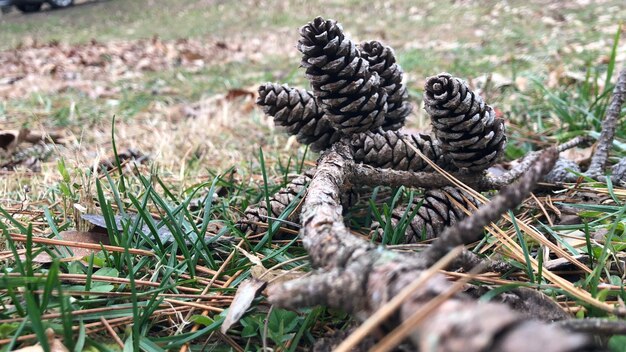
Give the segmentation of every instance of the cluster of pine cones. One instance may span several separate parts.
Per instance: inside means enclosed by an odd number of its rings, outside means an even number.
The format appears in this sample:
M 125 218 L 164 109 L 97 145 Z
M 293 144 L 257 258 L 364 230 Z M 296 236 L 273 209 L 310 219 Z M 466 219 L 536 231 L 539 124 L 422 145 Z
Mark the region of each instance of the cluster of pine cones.
M 313 151 L 323 151 L 341 139 L 351 146 L 355 162 L 367 164 L 374 167 L 410 171 L 434 171 L 414 150 L 413 146 L 438 165 L 448 171 L 483 172 L 502 155 L 506 140 L 503 120 L 496 118 L 493 110 L 481 97 L 470 90 L 464 81 L 445 73 L 429 78 L 425 85 L 424 98 L 425 110 L 431 117 L 433 134 L 405 134 L 400 131 L 412 109 L 403 80 L 403 71 L 396 61 L 393 50 L 377 41 L 370 41 L 357 45 L 346 37 L 339 22 L 318 17 L 300 29 L 298 48 L 302 55 L 301 66 L 306 69 L 306 76 L 311 84 L 311 91 L 268 82 L 260 86 L 257 104 L 290 134 L 295 135 L 299 143 L 308 144 Z M 399 207 L 392 212 L 391 226 L 395 226 L 407 211 L 414 215 L 407 228 L 404 243 L 436 237 L 443 229 L 464 217 L 465 213 L 461 208 L 472 209 L 478 202 L 469 195 L 453 186 L 440 189 L 425 191 L 421 198 L 413 200 L 410 207 Z M 259 231 L 258 225 L 271 217 L 278 218 L 301 195 L 313 173 L 309 172 L 295 179 L 272 198 L 269 210 L 265 201 L 249 207 L 238 225 L 242 231 Z M 374 233 L 380 233 L 383 226 L 374 222 L 372 229 Z M 289 216 L 297 219 L 297 210 Z

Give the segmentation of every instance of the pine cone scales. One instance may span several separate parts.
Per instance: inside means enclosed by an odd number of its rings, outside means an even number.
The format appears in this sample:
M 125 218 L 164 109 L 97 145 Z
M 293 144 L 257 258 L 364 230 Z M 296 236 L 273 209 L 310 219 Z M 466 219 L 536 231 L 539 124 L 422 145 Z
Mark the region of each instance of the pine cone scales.
M 267 203 L 263 200 L 256 204 L 251 205 L 246 209 L 244 214 L 236 226 L 244 233 L 250 230 L 254 233 L 259 232 L 259 227 L 257 223 L 267 223 L 267 217 L 279 218 L 288 206 L 295 201 L 298 195 L 303 196 L 306 188 L 312 177 L 315 170 L 308 170 L 306 173 L 292 180 L 288 185 L 281 189 L 270 198 L 270 211 L 268 214 Z M 300 209 L 296 208 L 285 220 L 289 220 L 298 219 Z M 284 227 L 291 228 L 291 226 L 283 225 Z
M 432 170 L 428 164 L 407 145 L 405 139 L 409 140 L 413 146 L 419 150 L 427 157 L 438 165 L 447 169 L 451 167 L 444 157 L 442 152 L 440 142 L 427 135 L 422 134 L 406 135 L 396 131 L 386 131 L 377 133 L 370 132 L 354 135 L 351 142 L 355 162 L 359 162 L 376 167 L 407 171 L 423 171 Z
M 319 17 L 300 29 L 301 38 L 298 44 L 298 49 L 303 53 L 301 64 L 306 70 L 306 75 L 311 83 L 317 101 L 334 127 L 343 133 L 347 134 L 371 130 L 383 124 L 387 107 L 387 92 L 380 84 L 380 80 L 378 74 L 369 70 L 368 61 L 362 58 L 354 43 L 345 37 L 342 28 L 336 21 L 328 20 Z
M 360 49 L 362 56 L 369 62 L 370 71 L 376 72 L 380 76 L 381 82 L 381 86 L 387 91 L 387 112 L 382 127 L 385 130 L 398 130 L 403 126 L 406 118 L 411 112 L 412 108 L 408 100 L 408 94 L 405 86 L 402 82 L 403 71 L 400 66 L 396 63 L 396 59 L 392 48 L 388 47 L 377 41 L 370 41 L 361 44 Z
M 426 81 L 424 100 L 426 110 L 431 117 L 434 131 L 437 138 L 441 140 L 444 151 L 449 153 L 451 160 L 458 168 L 479 171 L 483 170 L 494 164 L 497 159 L 504 151 L 506 140 L 504 123 L 503 119 L 496 119 L 494 111 L 490 106 L 485 104 L 482 98 L 470 90 L 463 81 L 444 73 L 430 78 Z
M 261 106 L 266 114 L 273 116 L 276 124 L 286 127 L 288 133 L 294 135 L 300 143 L 309 144 L 312 150 L 317 152 L 327 148 L 339 139 L 339 135 L 332 126 L 322 111 L 318 107 L 314 97 L 311 93 L 302 89 L 291 88 L 287 85 L 281 85 L 273 83 L 267 83 L 260 86 L 258 90 L 259 96 L 256 103 Z
M 391 215 L 391 226 L 396 227 L 402 218 L 404 214 L 408 212 L 407 217 L 417 211 L 406 229 L 404 240 L 399 241 L 402 243 L 412 243 L 424 240 L 435 238 L 443 231 L 445 227 L 452 226 L 467 216 L 463 208 L 472 211 L 475 206 L 479 206 L 479 202 L 469 194 L 457 188 L 450 186 L 439 189 L 426 191 L 422 198 L 414 199 L 410 206 L 401 206 L 394 209 Z M 385 226 L 375 221 L 371 227 L 371 233 L 382 236 L 384 231 Z M 454 201 L 458 202 L 462 206 L 457 206 Z

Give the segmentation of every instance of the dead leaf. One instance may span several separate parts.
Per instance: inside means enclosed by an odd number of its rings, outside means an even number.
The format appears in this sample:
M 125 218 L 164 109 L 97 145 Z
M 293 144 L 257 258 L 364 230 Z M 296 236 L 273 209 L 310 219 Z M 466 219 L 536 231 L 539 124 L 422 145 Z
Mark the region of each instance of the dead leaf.
M 17 145 L 21 143 L 26 137 L 29 133 L 28 129 L 23 129 L 19 130 L 0 130 L 0 148 L 3 149 L 9 153 L 11 153 L 16 149 Z
M 575 214 L 565 214 L 561 216 L 559 220 L 558 225 L 567 225 L 580 224 L 582 223 L 582 219 L 579 215 Z
M 228 101 L 233 100 L 237 98 L 244 97 L 254 98 L 256 96 L 257 92 L 255 88 L 236 88 L 228 90 L 224 98 Z
M 204 59 L 204 55 L 201 54 L 201 53 L 188 50 L 182 50 L 180 54 L 182 58 L 188 62 L 191 62 Z
M 277 283 L 282 282 L 289 281 L 298 278 L 302 277 L 304 273 L 300 271 L 289 270 L 275 269 L 266 269 L 259 258 L 249 253 L 240 247 L 235 247 L 255 265 L 250 269 L 251 275 L 253 278 L 267 282 Z
M 476 89 L 483 90 L 491 89 L 500 90 L 510 87 L 515 87 L 515 82 L 508 78 L 507 78 L 500 74 L 496 73 L 489 73 L 491 74 L 482 75 L 477 77 L 472 80 L 473 85 Z
M 56 338 L 54 332 L 52 328 L 48 328 L 46 331 L 47 339 L 48 337 L 49 352 L 70 352 L 63 344 L 60 340 Z M 36 345 L 23 348 L 22 349 L 14 350 L 16 352 L 46 352 L 41 345 L 37 344 Z
M 589 161 L 594 150 L 593 145 L 585 148 L 577 148 L 579 147 L 569 149 L 560 153 L 560 156 L 568 160 L 574 161 L 576 163 L 580 165 Z
M 70 242 L 83 243 L 108 245 L 110 242 L 107 234 L 103 233 L 95 232 L 71 231 L 63 231 L 59 233 L 60 237 L 59 239 Z M 76 247 L 70 247 L 71 253 L 67 250 L 61 248 L 59 256 L 55 256 L 62 262 L 79 261 L 93 253 L 99 252 L 91 249 Z M 33 262 L 43 264 L 50 263 L 54 260 L 47 252 L 43 252 L 33 258 Z M 24 255 L 19 257 L 24 259 Z
M 585 248 L 587 244 L 585 237 L 585 233 L 580 230 L 575 230 L 566 233 L 562 233 L 561 235 L 565 243 L 566 243 L 575 248 Z M 558 246 L 565 249 L 563 245 L 559 241 Z
M 46 132 L 38 131 L 29 131 L 24 137 L 24 141 L 34 144 L 42 142 L 51 141 L 57 144 L 66 144 L 66 136 L 63 130 L 57 130 L 55 131 L 44 131 Z
M 80 217 L 86 221 L 95 226 L 93 230 L 99 230 L 105 232 L 107 228 L 106 221 L 102 215 L 94 214 L 84 214 Z M 176 240 L 165 224 L 163 224 L 159 227 L 160 219 L 153 219 L 155 224 L 157 224 L 157 235 L 163 243 L 170 243 Z M 134 222 L 139 215 L 135 214 L 125 216 L 117 215 L 114 217 L 117 230 L 120 231 L 124 231 L 124 224 L 130 222 Z M 204 239 L 207 244 L 209 244 L 215 241 L 233 241 L 232 237 L 222 235 L 216 240 L 212 234 L 207 231 Z M 148 226 L 145 224 L 138 230 L 146 236 L 153 236 L 152 232 Z M 189 231 L 187 244 L 193 243 L 198 239 L 195 233 Z
M 255 278 L 251 278 L 243 281 L 239 286 L 233 299 L 223 323 L 222 323 L 220 331 L 225 334 L 231 326 L 237 323 L 251 305 L 253 301 L 257 296 L 258 293 L 266 286 L 266 282 Z
M 543 267 L 548 270 L 553 271 L 566 271 L 570 270 L 573 271 L 577 271 L 581 269 L 579 268 L 566 258 L 558 258 L 556 259 L 548 260 L 543 263 Z M 589 257 L 586 253 L 581 255 L 576 255 L 572 257 L 585 264 L 589 264 Z
M 519 91 L 526 91 L 529 85 L 529 81 L 528 78 L 522 76 L 518 76 L 515 80 L 515 85 Z

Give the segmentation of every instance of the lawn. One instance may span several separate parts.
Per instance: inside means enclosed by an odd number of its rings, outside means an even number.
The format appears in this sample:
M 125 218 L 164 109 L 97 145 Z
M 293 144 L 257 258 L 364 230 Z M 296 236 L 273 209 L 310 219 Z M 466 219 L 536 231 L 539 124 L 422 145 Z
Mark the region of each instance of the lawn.
M 249 204 L 264 202 L 305 169 L 314 165 L 318 155 L 288 136 L 254 104 L 259 83 L 278 82 L 308 88 L 297 47 L 298 28 L 319 15 L 339 20 L 354 42 L 377 39 L 393 47 L 405 76 L 413 111 L 404 130 L 411 133 L 430 129 L 422 98 L 425 78 L 444 71 L 465 79 L 506 121 L 509 140 L 502 165 L 525 154 L 580 135 L 597 138 L 617 73 L 626 63 L 625 27 L 626 9 L 620 0 L 576 1 L 325 1 L 103 0 L 78 2 L 73 8 L 26 15 L 14 12 L 0 16 L 0 133 L 23 129 L 45 138 L 0 149 L 0 223 L 4 237 L 0 244 L 2 278 L 0 285 L 0 348 L 10 350 L 44 340 L 49 327 L 70 350 L 116 350 L 138 348 L 145 350 L 260 350 L 265 343 L 276 350 L 306 350 L 320 337 L 352 327 L 356 322 L 342 312 L 322 307 L 304 308 L 296 312 L 272 307 L 261 293 L 243 319 L 225 334 L 218 332 L 237 288 L 260 271 L 299 276 L 311 270 L 301 243 L 275 221 L 246 236 L 235 226 Z M 608 260 L 607 267 L 575 282 L 598 299 L 614 304 L 625 298 L 623 273 L 616 269 L 623 260 L 623 188 L 585 183 L 591 205 L 575 204 L 568 193 L 541 196 L 541 201 L 576 208 L 584 224 L 553 223 L 523 207 L 516 211 L 545 235 L 595 238 L 594 243 L 556 242 L 573 256 L 591 252 L 591 260 Z M 412 189 L 379 188 L 371 201 L 349 215 L 355 232 L 366 234 L 373 214 L 384 214 L 399 199 L 405 202 Z M 539 277 L 534 287 L 548 294 L 579 318 L 612 316 L 570 296 Z M 626 129 L 619 125 L 610 162 L 625 156 Z M 540 245 L 521 235 L 516 239 L 535 257 L 543 253 Z M 584 165 L 593 150 L 580 147 L 567 152 Z M 84 214 L 98 215 L 103 224 L 95 230 Z M 597 236 L 608 231 L 612 233 L 608 242 Z M 617 349 L 621 337 L 614 337 L 611 347 Z M 114 227 L 114 216 L 125 219 Z M 484 254 L 494 254 L 494 244 Z

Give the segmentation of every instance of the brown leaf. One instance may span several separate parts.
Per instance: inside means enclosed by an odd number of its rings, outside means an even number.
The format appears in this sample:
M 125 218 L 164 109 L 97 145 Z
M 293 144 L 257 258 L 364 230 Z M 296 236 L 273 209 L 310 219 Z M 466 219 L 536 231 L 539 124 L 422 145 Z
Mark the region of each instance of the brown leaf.
M 24 141 L 34 144 L 42 142 L 46 142 L 48 139 L 57 144 L 66 144 L 66 134 L 62 131 L 47 131 L 43 132 L 39 131 L 28 131 L 24 137 Z
M 50 327 L 46 331 L 47 339 L 48 337 L 49 352 L 70 352 L 63 344 L 60 340 L 55 337 L 54 332 Z M 42 346 L 38 344 L 15 350 L 15 352 L 45 352 Z
M 267 282 L 272 283 L 276 283 L 288 281 L 302 277 L 305 274 L 301 271 L 288 270 L 276 269 L 268 269 L 264 267 L 260 259 L 239 247 L 235 247 L 254 264 L 250 271 L 253 278 Z
M 252 88 L 233 88 L 235 89 L 231 89 L 226 93 L 225 98 L 228 101 L 233 100 L 237 98 L 243 97 L 247 97 L 254 98 L 256 95 L 256 89 Z
M 569 160 L 575 161 L 578 165 L 589 161 L 594 150 L 593 145 L 585 148 L 572 148 L 560 153 L 560 156 Z
M 585 233 L 580 230 L 575 230 L 565 233 L 561 233 L 564 242 L 575 248 L 585 248 L 587 244 L 585 237 Z M 559 242 L 558 245 L 565 250 L 565 246 Z
M 268 284 L 264 281 L 253 278 L 244 280 L 239 286 L 234 298 L 228 310 L 227 314 L 221 327 L 221 332 L 226 333 L 230 327 L 240 320 L 248 308 L 249 308 L 259 292 Z
M 15 150 L 18 144 L 22 142 L 26 137 L 29 133 L 28 129 L 23 129 L 19 130 L 0 130 L 0 148 L 10 153 Z
M 181 57 L 188 62 L 191 62 L 199 60 L 203 60 L 205 56 L 200 53 L 194 51 L 188 50 L 184 50 L 182 51 L 181 52 Z
M 74 231 L 63 231 L 59 233 L 60 237 L 59 239 L 70 242 L 80 243 L 101 244 L 107 245 L 110 243 L 107 233 Z M 98 252 L 90 249 L 75 247 L 70 247 L 72 253 L 71 253 L 63 248 L 57 258 L 64 262 L 81 260 L 85 257 Z M 54 260 L 48 253 L 44 252 L 33 258 L 33 262 L 43 264 L 52 262 Z M 20 257 L 24 260 L 23 256 Z

